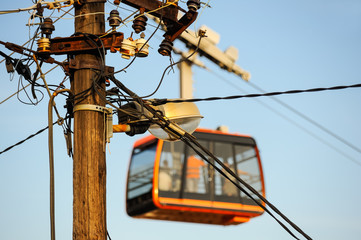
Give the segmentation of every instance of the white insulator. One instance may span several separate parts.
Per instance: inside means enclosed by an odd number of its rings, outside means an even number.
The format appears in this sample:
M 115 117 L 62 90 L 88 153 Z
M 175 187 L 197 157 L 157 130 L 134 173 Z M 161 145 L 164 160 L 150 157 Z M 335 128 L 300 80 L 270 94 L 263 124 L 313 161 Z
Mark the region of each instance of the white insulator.
M 147 42 L 144 38 L 140 38 L 136 40 L 136 53 L 137 51 L 136 56 L 139 57 L 147 57 L 149 53 L 149 44 L 145 42 Z
M 128 38 L 123 40 L 122 45 L 120 52 L 122 54 L 122 58 L 126 59 L 130 59 L 130 57 L 135 55 L 136 47 L 137 49 L 136 43 L 132 38 Z
M 37 50 L 39 52 L 50 52 L 51 47 L 50 44 L 50 39 L 48 38 L 42 37 L 44 38 L 40 38 L 37 42 L 38 47 Z

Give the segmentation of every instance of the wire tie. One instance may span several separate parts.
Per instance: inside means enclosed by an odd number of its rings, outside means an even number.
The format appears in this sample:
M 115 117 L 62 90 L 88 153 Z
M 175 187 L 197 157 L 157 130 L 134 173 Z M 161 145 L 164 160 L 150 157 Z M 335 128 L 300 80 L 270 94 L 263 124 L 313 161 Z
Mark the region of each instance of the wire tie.
M 60 117 L 59 119 L 58 117 L 57 124 L 59 125 L 63 125 L 64 121 L 64 118 Z

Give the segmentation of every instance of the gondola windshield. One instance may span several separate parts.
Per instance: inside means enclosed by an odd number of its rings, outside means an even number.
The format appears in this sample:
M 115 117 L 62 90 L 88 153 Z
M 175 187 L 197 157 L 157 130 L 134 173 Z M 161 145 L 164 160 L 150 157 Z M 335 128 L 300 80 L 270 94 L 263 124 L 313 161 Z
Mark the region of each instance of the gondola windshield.
M 129 169 L 127 192 L 127 211 L 130 216 L 168 220 L 198 222 L 228 225 L 248 221 L 249 218 L 260 215 L 264 212 L 255 202 L 245 195 L 235 186 L 203 160 L 190 148 L 182 142 L 164 142 L 153 137 L 148 137 L 135 144 Z M 198 142 L 208 149 L 236 174 L 264 196 L 264 187 L 261 163 L 257 147 L 254 139 L 248 136 L 232 135 L 214 131 L 197 130 L 194 134 L 197 138 Z M 203 220 L 194 216 L 203 214 Z M 251 196 L 259 201 L 256 195 Z M 238 215 L 238 221 L 234 220 Z

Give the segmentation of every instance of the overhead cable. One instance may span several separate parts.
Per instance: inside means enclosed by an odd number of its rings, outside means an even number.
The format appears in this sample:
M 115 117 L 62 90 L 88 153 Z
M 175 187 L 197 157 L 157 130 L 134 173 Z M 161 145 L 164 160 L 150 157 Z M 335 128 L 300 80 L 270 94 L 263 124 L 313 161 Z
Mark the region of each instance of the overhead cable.
M 49 128 L 49 126 L 47 126 L 39 130 L 35 133 L 30 135 L 26 138 L 20 141 L 13 145 L 8 147 L 2 151 L 1 150 L 0 155 L 10 150 L 15 147 L 20 145 L 24 143 L 28 140 L 38 135 L 43 132 Z M 58 122 L 56 121 L 51 125 L 54 125 Z
M 268 96 L 284 95 L 313 92 L 317 92 L 333 90 L 338 90 L 350 88 L 357 88 L 361 87 L 361 83 L 357 84 L 342 86 L 337 86 L 325 88 L 315 88 L 303 90 L 292 90 L 280 92 L 273 92 L 258 94 L 235 95 L 231 96 L 223 97 L 194 98 L 195 99 L 176 99 L 172 100 L 164 99 L 156 99 L 152 100 L 154 105 L 159 105 L 164 104 L 170 102 L 176 103 L 185 102 L 195 102 L 206 101 L 227 100 L 245 98 L 252 98 Z M 340 141 L 351 148 L 360 153 L 361 153 L 361 149 L 360 149 L 334 133 L 316 122 L 290 106 L 283 102 L 275 98 L 272 98 L 280 104 L 295 113 L 322 130 Z M 257 88 L 263 92 L 265 91 L 257 87 Z
M 150 94 L 142 97 L 143 98 L 147 98 L 155 94 L 159 89 L 162 83 L 166 73 L 168 69 L 180 63 L 189 59 L 190 58 L 198 51 L 202 38 L 205 37 L 204 32 L 202 33 L 204 34 L 200 34 L 199 37 L 198 43 L 196 48 L 190 55 L 185 58 L 183 58 L 177 62 L 172 63 L 168 66 L 167 66 L 163 72 L 162 76 L 158 85 L 154 91 Z
M 260 202 L 255 199 L 251 194 L 252 193 L 258 197 L 262 201 L 268 206 L 277 214 L 308 240 L 313 240 L 306 233 L 289 219 L 279 210 L 264 197 L 256 190 L 250 185 L 243 180 L 228 167 L 212 153 L 195 140 L 190 134 L 187 133 L 180 139 L 184 142 L 190 147 L 204 160 L 209 164 L 220 174 L 226 178 L 230 181 L 240 190 L 251 199 L 266 212 L 275 220 L 293 237 L 298 240 L 300 239 L 283 223 L 269 210 Z M 207 157 L 198 150 L 202 151 L 206 154 L 224 169 L 228 173 L 234 177 L 238 181 L 235 181 L 230 177 L 215 164 Z M 247 192 L 244 188 L 239 185 L 242 184 L 247 190 L 251 192 L 251 193 Z M 199 149 L 195 148 L 198 147 Z
M 309 92 L 316 92 L 332 90 L 339 90 L 349 88 L 357 88 L 361 87 L 361 83 L 352 85 L 344 86 L 337 86 L 326 88 L 315 88 L 303 90 L 291 90 L 280 92 L 273 92 L 258 94 L 235 95 L 231 96 L 223 97 L 211 97 L 205 98 L 183 99 L 176 99 L 172 100 L 164 99 L 157 99 L 153 100 L 154 105 L 155 104 L 164 104 L 170 102 L 176 103 L 185 102 L 192 102 L 209 101 L 224 100 L 228 100 L 244 98 L 251 98 L 268 96 L 272 96 L 288 94 L 295 94 Z
M 352 161 L 361 167 L 361 162 L 360 162 L 346 153 L 336 146 L 327 141 L 316 134 L 312 131 L 298 123 L 298 122 L 293 120 L 288 116 L 282 113 L 259 99 L 255 98 L 255 102 L 256 101 L 260 104 L 266 108 L 267 108 L 273 112 L 297 127 L 310 135 L 321 142 L 340 154 Z M 237 89 L 242 92 L 245 93 L 245 91 L 232 81 L 229 80 L 221 76 L 210 69 L 206 68 L 207 67 L 202 67 L 222 80 L 233 87 L 233 88 Z
M 262 208 L 274 218 L 286 231 L 296 239 L 299 239 L 279 220 L 267 209 L 263 205 L 263 204 L 254 199 L 249 192 L 245 191 L 238 183 L 240 183 L 244 186 L 251 192 L 255 195 L 281 217 L 297 231 L 305 237 L 306 239 L 311 240 L 311 238 L 305 233 L 295 224 L 291 221 L 280 211 L 272 204 L 251 186 L 243 180 L 236 174 L 231 170 L 224 165 L 217 157 L 208 150 L 198 143 L 194 137 L 183 130 L 178 131 L 179 127 L 175 124 L 163 116 L 149 105 L 140 97 L 130 90 L 122 83 L 113 76 L 112 75 L 112 80 L 119 88 L 125 92 L 141 105 L 145 109 L 149 111 L 150 115 L 144 113 L 144 116 L 154 123 L 160 126 L 164 130 L 168 133 L 174 136 L 183 141 L 188 145 L 194 149 L 202 158 L 214 167 L 218 172 L 224 176 L 234 184 L 243 192 L 252 199 Z M 202 151 L 210 157 L 228 172 L 232 176 L 239 182 L 237 183 L 235 182 L 229 177 L 206 157 L 199 152 L 194 146 L 198 147 Z
M 299 111 L 287 104 L 280 100 L 276 98 L 271 98 L 275 101 L 302 118 L 309 122 L 323 131 L 330 135 L 359 153 L 361 153 L 361 149 L 355 146 L 343 138 L 334 133 L 330 130 L 303 114 Z M 345 86 L 339 86 L 323 89 L 326 90 L 336 90 L 348 88 L 353 88 L 360 87 L 361 85 L 361 84 L 353 84 L 355 85 Z M 253 83 L 248 82 L 252 87 L 262 92 L 266 92 L 264 90 Z M 318 90 L 316 87 L 315 91 L 323 91 L 322 87 Z

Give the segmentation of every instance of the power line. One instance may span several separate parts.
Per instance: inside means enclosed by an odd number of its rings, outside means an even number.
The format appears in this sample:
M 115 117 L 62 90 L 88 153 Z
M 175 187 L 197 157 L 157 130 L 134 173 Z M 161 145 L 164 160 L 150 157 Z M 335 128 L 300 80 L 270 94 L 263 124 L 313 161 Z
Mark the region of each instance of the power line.
M 199 143 L 195 138 L 186 132 L 185 135 L 181 137 L 181 140 L 190 147 L 205 161 L 209 164 L 220 174 L 231 182 L 241 191 L 245 194 L 251 199 L 266 212 L 278 223 L 293 237 L 299 240 L 291 230 L 284 224 L 268 209 L 260 202 L 255 199 L 251 194 L 252 193 L 258 197 L 262 201 L 275 213 L 279 216 L 286 222 L 294 229 L 307 239 L 312 240 L 304 231 L 289 219 L 277 208 L 249 184 L 242 179 L 228 167 L 219 159 L 211 152 Z M 224 169 L 227 173 L 231 175 L 235 180 L 232 179 L 215 164 L 210 160 L 212 159 Z M 206 154 L 209 158 L 202 154 L 201 151 Z M 245 188 L 241 187 L 240 184 L 242 184 Z
M 361 83 L 352 85 L 344 86 L 337 86 L 326 88 L 315 88 L 303 90 L 291 90 L 280 92 L 273 92 L 258 94 L 235 95 L 231 96 L 223 97 L 212 97 L 204 98 L 182 99 L 177 99 L 173 100 L 165 99 L 155 99 L 152 104 L 158 104 L 158 105 L 170 102 L 176 103 L 187 102 L 192 102 L 209 101 L 224 100 L 228 100 L 244 98 L 251 98 L 267 96 L 272 96 L 288 94 L 295 94 L 309 92 L 316 92 L 332 90 L 339 90 L 349 88 L 356 88 L 361 87 Z M 361 150 L 359 150 L 360 152 L 361 154 Z
M 307 239 L 311 240 L 311 238 L 289 219 L 263 196 L 231 170 L 224 165 L 216 156 L 207 149 L 200 144 L 193 136 L 186 132 L 181 132 L 174 128 L 174 124 L 169 120 L 160 114 L 153 108 L 147 104 L 145 104 L 144 100 L 136 94 L 130 90 L 122 83 L 113 76 L 112 77 L 112 81 L 123 91 L 133 98 L 134 101 L 136 101 L 144 107 L 149 113 L 144 115 L 149 120 L 154 123 L 160 126 L 163 130 L 179 139 L 189 146 L 200 156 L 213 167 L 222 175 L 232 182 L 233 184 L 249 197 L 254 200 L 257 205 L 258 205 L 274 218 L 286 231 L 296 239 L 298 239 L 292 232 L 261 203 L 256 200 L 251 195 L 252 192 L 254 194 L 275 212 L 279 216 Z M 238 183 L 234 181 L 229 177 L 210 160 L 212 159 L 222 167 L 238 181 Z M 211 158 L 209 159 L 203 155 L 200 151 L 201 151 Z M 250 192 L 244 191 L 246 190 L 237 183 L 241 184 Z
M 22 144 L 28 140 L 38 135 L 43 132 L 49 128 L 49 126 L 44 127 L 46 128 L 41 129 L 35 133 L 33 134 L 32 134 L 26 138 L 11 146 L 7 148 L 0 152 L 0 155 L 8 151 L 17 146 Z M 52 124 L 54 125 L 59 121 L 56 121 Z
M 357 84 L 344 86 L 337 86 L 325 88 L 315 88 L 303 90 L 291 90 L 280 92 L 273 92 L 265 93 L 265 91 L 254 84 L 250 86 L 252 86 L 258 90 L 264 92 L 261 94 L 256 94 L 236 95 L 224 97 L 211 97 L 205 98 L 183 99 L 177 99 L 173 100 L 163 99 L 158 99 L 152 100 L 154 105 L 159 105 L 164 104 L 170 102 L 176 103 L 185 102 L 195 102 L 206 101 L 227 100 L 245 98 L 253 98 L 267 96 L 269 97 L 278 95 L 303 93 L 310 92 L 317 92 L 333 90 L 339 90 L 349 88 L 357 88 L 361 87 L 361 83 Z M 336 134 L 329 130 L 325 127 L 293 108 L 287 104 L 276 98 L 271 98 L 299 116 L 317 127 L 343 143 L 361 154 L 361 149 L 355 146 Z
M 315 121 L 308 117 L 304 114 L 287 104 L 276 98 L 271 98 L 275 101 L 294 113 L 312 124 L 320 129 L 338 140 L 356 151 L 360 153 L 361 153 L 361 149 L 360 149 L 349 142 L 343 138 L 334 133 L 330 130 Z M 353 84 L 355 85 L 343 86 L 338 86 L 324 89 L 320 88 L 319 87 L 320 91 L 329 90 L 338 90 L 348 88 L 352 88 L 361 87 L 361 84 Z M 266 92 L 264 90 L 253 83 L 248 82 L 252 87 L 262 92 Z M 318 91 L 317 87 L 313 90 Z
M 361 166 L 361 162 L 360 162 L 354 158 L 347 154 L 336 146 L 335 146 L 329 142 L 317 135 L 303 126 L 286 115 L 277 110 L 277 109 L 273 108 L 269 105 L 259 99 L 255 98 L 254 100 L 256 101 L 273 112 L 294 125 L 308 134 L 321 142 L 348 159 L 360 166 Z M 246 92 L 233 82 L 220 75 L 210 69 L 206 68 L 205 69 L 236 89 L 244 93 L 246 93 Z

